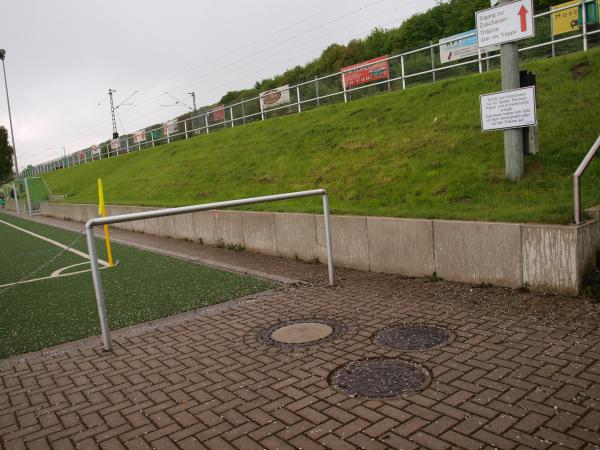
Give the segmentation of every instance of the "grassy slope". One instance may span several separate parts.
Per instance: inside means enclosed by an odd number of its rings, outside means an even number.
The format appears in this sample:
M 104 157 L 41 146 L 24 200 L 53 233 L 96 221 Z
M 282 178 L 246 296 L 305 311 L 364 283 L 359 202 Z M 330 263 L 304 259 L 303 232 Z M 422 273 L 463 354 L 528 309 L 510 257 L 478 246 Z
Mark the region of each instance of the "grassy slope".
M 600 104 L 600 50 L 528 63 L 524 67 L 537 73 L 541 152 L 526 159 L 526 178 L 516 185 L 504 179 L 503 136 L 501 132 L 481 133 L 478 94 L 500 91 L 499 72 L 460 78 L 323 108 L 296 115 L 282 117 L 70 169 L 49 175 L 48 182 L 55 192 L 68 194 L 70 202 L 96 202 L 96 177 L 103 177 L 108 203 L 156 206 L 172 206 L 322 187 L 330 190 L 334 213 L 413 217 L 567 223 L 571 216 L 571 174 L 600 132 L 600 121 L 596 105 Z M 584 205 L 600 204 L 600 169 L 596 162 L 584 177 Z M 299 201 L 260 205 L 255 209 L 266 210 L 319 212 L 318 200 Z M 586 78 L 573 79 L 573 67 L 586 60 L 591 64 Z
M 114 256 L 121 262 L 116 268 L 101 270 L 109 324 L 112 330 L 185 312 L 269 289 L 273 284 L 248 277 L 226 272 L 113 243 Z M 19 285 L 0 294 L 0 359 L 101 333 L 100 332 L 91 273 L 82 274 Z M 0 241 L 10 240 L 8 252 L 0 252 L 0 266 L 10 274 L 3 275 L 0 284 L 17 281 L 59 253 L 61 249 L 0 224 Z M 66 244 L 71 244 L 78 236 L 74 233 L 0 213 L 0 219 Z M 46 276 L 58 268 L 86 260 L 67 252 L 31 279 Z M 104 241 L 97 239 L 99 256 L 106 259 Z M 75 248 L 88 253 L 84 238 L 76 243 Z M 84 270 L 89 266 L 80 266 L 73 270 Z M 15 254 L 10 251 L 17 248 L 19 252 Z

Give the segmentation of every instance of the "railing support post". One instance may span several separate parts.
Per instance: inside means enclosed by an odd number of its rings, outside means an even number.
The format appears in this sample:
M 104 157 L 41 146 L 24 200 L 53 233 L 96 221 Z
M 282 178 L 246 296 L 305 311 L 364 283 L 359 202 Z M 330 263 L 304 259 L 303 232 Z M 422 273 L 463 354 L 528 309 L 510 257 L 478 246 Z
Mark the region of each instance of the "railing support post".
M 430 41 L 431 49 L 432 72 L 432 80 L 434 84 L 436 81 L 436 74 L 435 57 L 435 53 L 433 41 Z
M 587 25 L 587 15 L 586 0 L 581 0 L 582 12 L 582 26 L 583 46 L 583 50 L 586 51 L 588 50 L 588 46 Z
M 315 85 L 316 97 L 317 107 L 320 107 L 319 87 L 319 82 L 318 77 L 319 76 L 315 75 Z
M 581 224 L 581 211 L 580 188 L 580 179 L 578 175 L 574 173 L 573 178 L 574 200 L 574 223 L 577 225 Z
M 326 193 L 322 196 L 323 202 L 324 225 L 326 242 L 327 252 L 327 259 L 328 269 L 329 283 L 332 287 L 335 282 L 335 277 L 333 261 L 332 241 L 331 237 L 330 214 L 329 209 L 328 194 Z
M 109 351 L 112 349 L 112 341 L 107 319 L 104 296 L 102 287 L 102 283 L 97 258 L 97 254 L 96 245 L 94 237 L 94 228 L 87 223 L 86 226 L 86 235 L 90 261 L 92 276 L 93 280 L 97 306 L 100 322 L 104 350 Z
M 401 55 L 401 68 L 402 86 L 403 90 L 407 89 L 406 88 L 405 72 L 405 68 L 404 55 Z

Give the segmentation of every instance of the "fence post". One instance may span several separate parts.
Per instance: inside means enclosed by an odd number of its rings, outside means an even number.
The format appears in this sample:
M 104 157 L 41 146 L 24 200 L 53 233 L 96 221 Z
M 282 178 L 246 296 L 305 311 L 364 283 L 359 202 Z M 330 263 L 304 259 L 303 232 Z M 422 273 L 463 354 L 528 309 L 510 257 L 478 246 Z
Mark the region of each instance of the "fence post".
M 205 123 L 207 134 L 210 134 L 210 131 L 208 119 L 208 113 L 209 112 L 205 113 Z
M 184 120 L 184 124 L 185 138 L 187 141 L 188 137 L 188 133 L 187 120 Z
M 402 83 L 402 87 L 404 91 L 406 89 L 405 70 L 404 56 L 402 53 L 401 58 L 401 69 Z
M 551 44 L 552 54 L 552 58 L 555 58 L 556 56 L 556 51 L 554 41 L 554 24 L 551 16 L 550 24 L 551 30 L 550 29 L 551 34 L 551 38 L 552 46 Z
M 263 101 L 262 96 L 259 96 L 260 109 L 261 113 L 261 120 L 265 121 L 265 115 Z
M 481 50 L 478 46 L 478 57 L 479 73 L 483 73 L 482 56 Z
M 298 86 L 296 86 L 297 98 L 297 102 L 298 112 L 301 113 L 302 111 L 300 95 L 300 87 Z
M 166 126 L 166 130 L 167 144 L 170 144 L 170 137 L 169 126 Z
M 229 106 L 230 113 L 231 123 L 231 127 L 232 129 L 235 125 L 234 124 L 234 117 L 233 110 L 232 106 L 230 108 Z
M 243 97 L 241 99 L 242 117 L 242 122 L 245 126 L 246 123 L 245 105 L 244 107 L 244 105 L 245 101 Z
M 431 49 L 430 48 L 431 52 L 432 70 L 432 79 L 434 84 L 436 81 L 436 73 L 435 68 L 436 70 L 435 63 L 435 54 L 433 41 L 430 41 Z
M 315 75 L 315 81 L 316 97 L 317 107 L 320 107 L 319 87 L 319 82 L 318 77 L 319 76 Z
M 582 10 L 582 24 L 583 46 L 583 50 L 586 51 L 588 50 L 588 46 L 587 25 L 587 15 L 586 0 L 581 0 Z
M 343 72 L 341 72 L 342 83 L 343 89 L 344 102 L 347 103 L 348 101 L 347 93 L 346 88 L 345 77 Z

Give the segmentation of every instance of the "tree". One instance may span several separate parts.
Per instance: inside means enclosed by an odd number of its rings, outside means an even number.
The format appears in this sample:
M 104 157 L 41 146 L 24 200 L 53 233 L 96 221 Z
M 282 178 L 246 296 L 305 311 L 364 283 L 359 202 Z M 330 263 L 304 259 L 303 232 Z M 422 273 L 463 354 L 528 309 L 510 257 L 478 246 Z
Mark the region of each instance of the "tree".
M 5 180 L 11 177 L 13 173 L 13 148 L 9 145 L 8 140 L 8 132 L 6 128 L 0 125 L 0 181 Z

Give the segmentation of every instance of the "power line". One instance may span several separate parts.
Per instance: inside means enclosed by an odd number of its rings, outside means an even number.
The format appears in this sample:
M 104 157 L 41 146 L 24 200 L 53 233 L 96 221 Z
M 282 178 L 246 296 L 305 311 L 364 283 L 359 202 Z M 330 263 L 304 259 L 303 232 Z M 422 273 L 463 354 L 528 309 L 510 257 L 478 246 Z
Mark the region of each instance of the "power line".
M 377 0 L 364 7 L 353 10 L 348 13 L 342 15 L 293 36 L 280 41 L 258 51 L 248 54 L 244 57 L 233 62 L 220 67 L 209 72 L 205 73 L 200 76 L 180 84 L 167 90 L 172 91 L 181 88 L 201 79 L 216 72 L 226 69 L 241 62 L 249 59 L 259 54 L 303 36 L 325 26 L 329 25 L 357 13 L 389 0 Z M 137 103 L 142 104 L 160 97 L 159 95 Z
M 228 84 L 250 76 L 260 74 L 266 69 L 279 66 L 302 56 L 313 53 L 317 51 L 321 52 L 332 44 L 328 44 L 326 47 L 321 46 L 317 49 L 313 49 L 299 54 L 297 54 L 292 57 L 282 61 L 278 61 L 277 63 L 264 67 L 256 71 L 247 73 L 243 75 L 226 81 L 222 81 L 218 84 L 202 90 L 198 93 L 206 93 L 218 88 L 222 88 Z M 409 4 L 418 2 L 421 0 L 411 0 L 404 3 L 384 12 L 371 16 L 368 18 L 352 24 L 348 25 L 333 32 L 336 33 L 355 26 L 391 12 L 398 10 L 398 6 L 405 6 Z M 353 32 L 353 34 L 342 39 L 342 41 L 371 30 L 371 27 L 370 29 L 359 33 Z M 382 25 L 384 26 L 398 21 L 400 18 L 397 19 Z M 278 55 L 290 52 L 287 51 L 276 54 Z M 274 55 L 269 55 L 270 59 Z
M 259 54 L 314 31 L 342 19 L 386 1 L 387 0 L 378 0 L 365 6 L 351 11 L 312 28 L 301 33 L 274 44 L 268 47 L 255 52 L 242 59 L 212 71 L 207 75 L 214 75 L 217 71 L 222 70 L 249 58 L 253 57 Z M 258 71 L 244 75 L 244 76 L 222 83 L 217 86 L 201 91 L 208 92 L 224 85 L 254 74 L 261 73 L 266 69 L 277 66 L 304 55 L 312 53 L 318 50 L 307 51 L 281 62 L 262 68 Z M 70 143 L 81 140 L 93 132 L 99 131 L 102 127 L 99 126 L 92 129 L 85 130 L 78 136 L 67 142 Z M 165 111 L 162 109 L 157 109 L 150 112 L 129 120 L 138 120 L 155 114 L 160 111 Z M 321 13 L 316 13 L 281 30 L 289 29 L 308 20 L 313 17 Z M 354 23 L 339 30 L 335 31 L 336 33 L 342 30 L 370 20 L 377 16 L 373 16 L 362 21 Z M 253 42 L 259 42 L 279 32 L 275 31 L 264 36 Z M 136 102 L 138 105 L 146 103 L 152 99 L 160 97 L 160 95 L 140 101 Z M 321 12 L 325 12 L 334 9 L 341 4 L 347 2 L 341 2 Z M 193 80 L 183 83 L 178 86 L 185 86 L 203 77 L 198 77 Z M 399 6 L 403 6 L 410 3 L 413 3 L 418 0 L 414 0 L 397 6 L 392 10 L 397 10 Z M 132 95 L 122 102 L 123 103 L 141 90 L 136 90 Z M 385 24 L 396 22 L 401 19 L 398 19 Z M 386 12 L 378 15 L 388 14 Z

